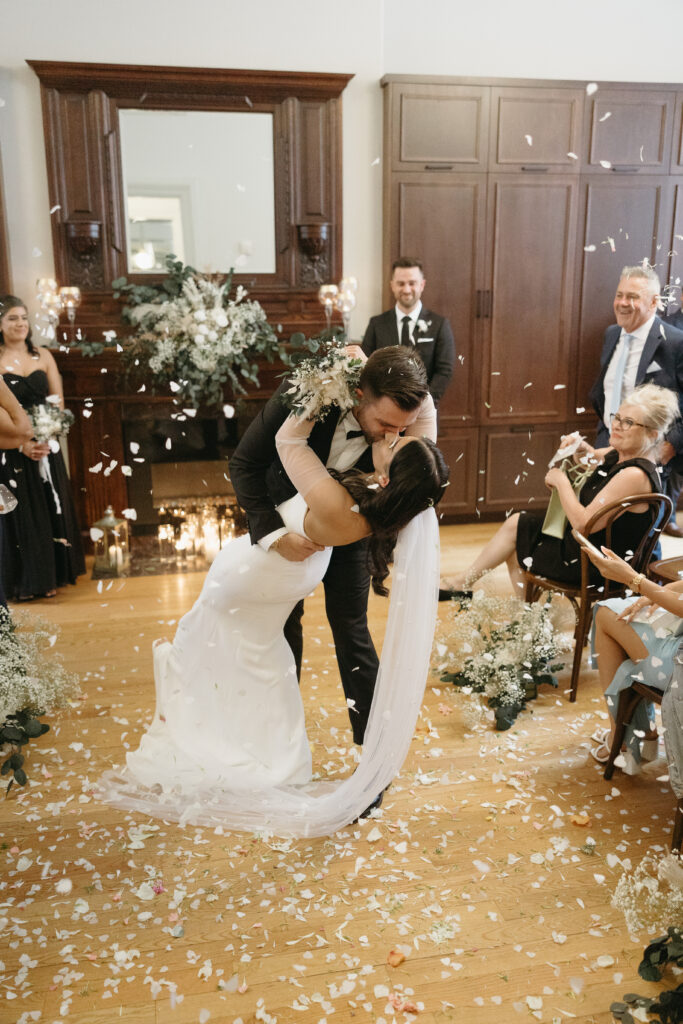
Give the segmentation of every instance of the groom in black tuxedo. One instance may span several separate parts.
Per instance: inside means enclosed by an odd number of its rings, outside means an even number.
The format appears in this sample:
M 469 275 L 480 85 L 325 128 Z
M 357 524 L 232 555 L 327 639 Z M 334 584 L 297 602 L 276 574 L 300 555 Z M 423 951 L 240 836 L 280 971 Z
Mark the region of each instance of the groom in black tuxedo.
M 372 472 L 371 442 L 400 433 L 436 439 L 436 413 L 429 394 L 424 366 L 411 351 L 392 347 L 375 353 L 363 366 L 358 389 L 359 404 L 342 417 L 336 408 L 314 426 L 308 442 L 326 467 L 342 472 L 353 467 Z M 246 512 L 251 540 L 291 561 L 301 561 L 321 548 L 303 536 L 287 532 L 275 507 L 295 494 L 295 488 L 286 475 L 276 452 L 275 435 L 289 413 L 280 395 L 292 385 L 285 380 L 246 431 L 230 461 L 230 475 L 239 503 Z M 366 621 L 370 578 L 367 562 L 367 540 L 363 540 L 334 549 L 324 580 L 326 612 L 332 630 L 343 689 L 347 699 L 354 741 L 362 745 L 379 663 Z M 300 677 L 303 646 L 303 602 L 298 603 L 285 625 L 285 635 L 292 649 Z
M 453 334 L 449 320 L 423 306 L 421 299 L 426 283 L 421 262 L 411 257 L 400 257 L 393 262 L 390 285 L 395 301 L 395 307 L 370 319 L 361 347 L 367 356 L 378 349 L 389 346 L 401 346 L 414 349 L 425 364 L 430 393 L 437 407 L 453 376 L 455 350 Z

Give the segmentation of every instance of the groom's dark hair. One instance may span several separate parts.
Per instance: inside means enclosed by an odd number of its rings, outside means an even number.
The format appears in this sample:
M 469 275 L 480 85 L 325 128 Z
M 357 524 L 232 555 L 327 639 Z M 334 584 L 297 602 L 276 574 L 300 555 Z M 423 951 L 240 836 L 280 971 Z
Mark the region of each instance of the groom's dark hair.
M 370 355 L 361 372 L 359 386 L 366 398 L 375 398 L 388 397 L 402 410 L 411 411 L 417 408 L 428 395 L 428 381 L 424 363 L 412 350 L 405 347 L 390 346 L 376 350 Z

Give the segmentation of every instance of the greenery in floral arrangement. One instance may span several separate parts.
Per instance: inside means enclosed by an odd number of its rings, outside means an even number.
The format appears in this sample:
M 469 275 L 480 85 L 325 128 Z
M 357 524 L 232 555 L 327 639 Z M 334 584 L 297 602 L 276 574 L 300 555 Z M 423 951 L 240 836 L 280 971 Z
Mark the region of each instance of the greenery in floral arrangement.
M 59 631 L 45 621 L 23 617 L 15 625 L 6 608 L 0 605 L 0 759 L 0 775 L 10 776 L 7 793 L 15 782 L 23 786 L 27 782 L 22 746 L 48 731 L 49 726 L 39 721 L 40 717 L 65 705 L 78 693 L 79 683 L 76 675 L 67 671 L 52 650 Z
M 362 360 L 348 355 L 345 350 L 346 338 L 343 331 L 325 331 L 316 338 L 307 339 L 302 335 L 294 335 L 291 340 L 293 348 L 290 358 L 292 368 L 282 375 L 289 379 L 291 386 L 281 397 L 289 411 L 309 419 L 323 420 L 333 407 L 338 407 L 344 412 L 354 407 L 357 403 L 356 393 L 363 364 Z
M 213 406 L 221 405 L 224 399 L 224 386 L 229 385 L 234 394 L 246 394 L 245 381 L 258 387 L 257 356 L 272 361 L 283 356 L 282 346 L 258 301 L 245 301 L 246 291 L 239 285 L 231 298 L 232 272 L 223 280 L 223 275 L 203 275 L 171 255 L 166 258 L 167 275 L 160 284 L 134 284 L 121 277 L 113 282 L 114 297 L 126 299 L 121 318 L 134 327 L 133 333 L 123 340 L 110 333 L 104 343 L 80 345 L 83 351 L 93 356 L 107 347 L 115 347 L 121 353 L 125 371 L 130 377 L 147 378 L 151 375 L 155 385 L 167 388 L 180 400 L 197 408 L 202 404 Z
M 435 644 L 438 671 L 443 681 L 451 683 L 472 697 L 465 713 L 470 725 L 480 719 L 487 706 L 494 711 L 496 729 L 503 730 L 509 729 L 528 700 L 535 699 L 540 684 L 558 685 L 553 674 L 563 668 L 563 663 L 555 663 L 555 659 L 571 648 L 571 635 L 555 630 L 550 604 L 525 604 L 512 597 L 504 598 L 491 596 L 479 591 L 463 605 L 453 604 L 450 618 L 437 633 Z
M 629 932 L 633 935 L 643 931 L 651 932 L 664 930 L 665 934 L 655 939 L 645 948 L 638 972 L 644 980 L 652 982 L 661 980 L 669 964 L 677 974 L 683 966 L 683 863 L 679 854 L 673 852 L 659 855 L 649 851 L 634 870 L 626 870 L 619 880 L 611 904 L 623 912 Z M 636 1020 L 644 1020 L 643 1013 L 659 1016 L 651 1019 L 651 1024 L 679 1024 L 683 1019 L 683 983 L 676 988 L 662 991 L 656 999 L 630 993 L 623 997 L 623 1001 L 613 1003 L 610 1008 L 614 1017 L 626 1024 L 636 1024 Z

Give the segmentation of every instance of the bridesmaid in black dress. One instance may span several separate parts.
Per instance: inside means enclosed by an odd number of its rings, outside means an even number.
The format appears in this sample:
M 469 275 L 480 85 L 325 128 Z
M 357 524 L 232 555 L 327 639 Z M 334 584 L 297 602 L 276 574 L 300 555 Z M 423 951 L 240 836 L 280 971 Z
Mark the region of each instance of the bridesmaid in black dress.
M 85 572 L 84 555 L 69 482 L 61 452 L 52 452 L 48 444 L 29 439 L 19 450 L 5 449 L 0 452 L 0 479 L 19 500 L 16 509 L 4 516 L 1 567 L 3 584 L 8 600 L 26 600 L 41 596 L 54 596 L 58 587 L 75 582 L 77 576 Z M 47 349 L 33 345 L 26 306 L 18 297 L 8 295 L 0 298 L 0 372 L 6 384 L 25 409 L 44 403 L 48 395 L 58 395 L 63 406 L 62 381 L 52 354 Z M 47 460 L 49 480 L 40 465 L 42 458 Z

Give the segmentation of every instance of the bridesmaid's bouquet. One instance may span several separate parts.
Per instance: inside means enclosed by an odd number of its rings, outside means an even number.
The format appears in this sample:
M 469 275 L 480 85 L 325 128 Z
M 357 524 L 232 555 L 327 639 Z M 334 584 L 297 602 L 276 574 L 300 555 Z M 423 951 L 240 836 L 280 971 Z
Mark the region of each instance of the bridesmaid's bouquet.
M 54 441 L 60 436 L 67 434 L 75 419 L 74 415 L 70 411 L 62 409 L 56 404 L 49 401 L 36 405 L 27 410 L 33 427 L 33 436 L 37 442 L 44 443 Z
M 305 419 L 324 420 L 333 407 L 338 407 L 343 413 L 353 408 L 358 402 L 356 391 L 364 361 L 348 356 L 342 336 L 322 343 L 314 356 L 300 360 L 292 373 L 288 374 L 292 386 L 281 396 L 288 410 Z

